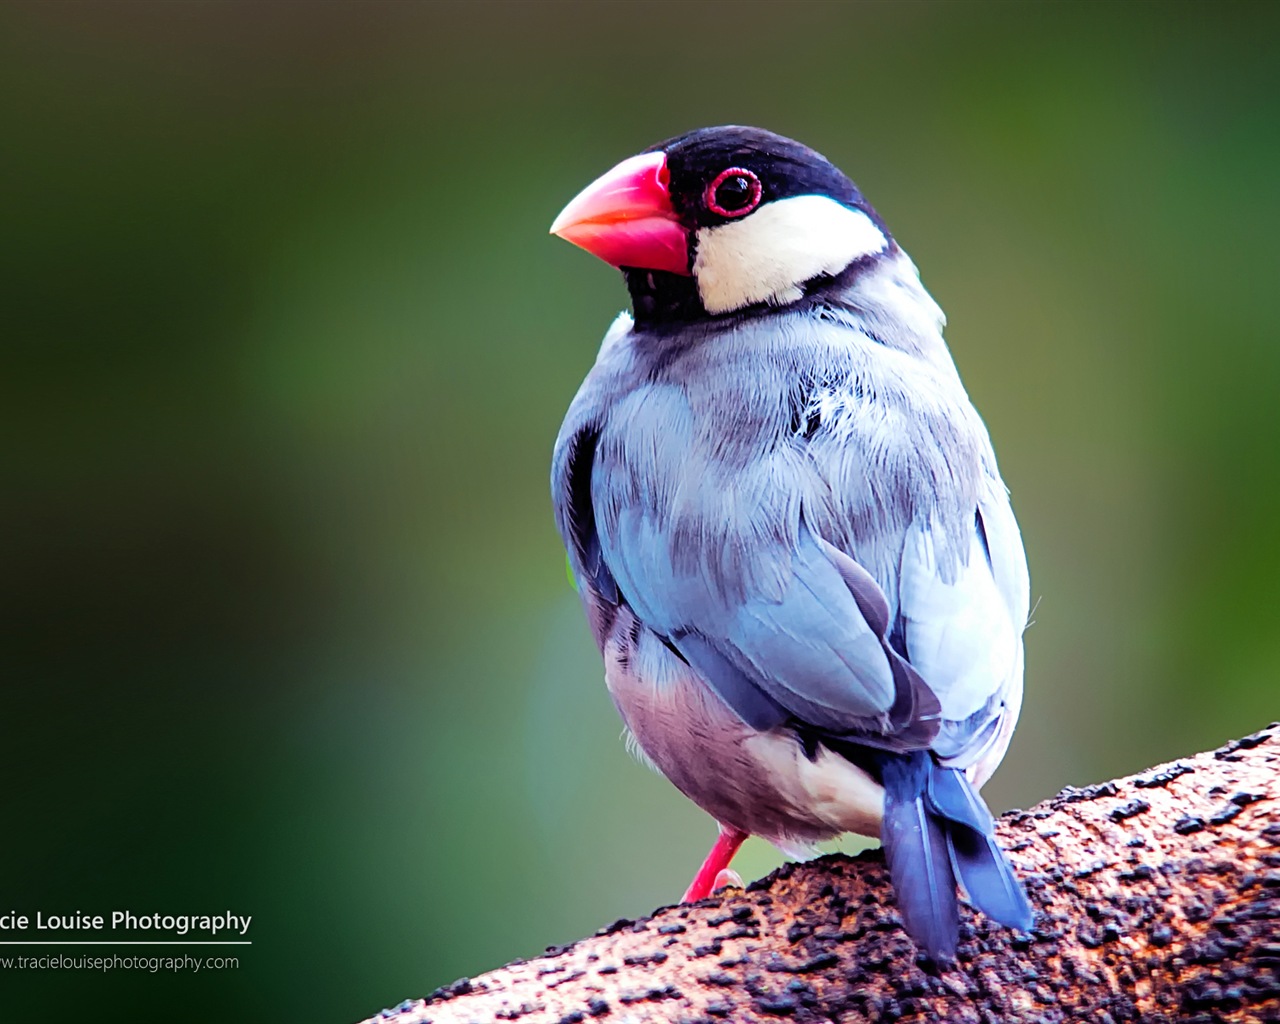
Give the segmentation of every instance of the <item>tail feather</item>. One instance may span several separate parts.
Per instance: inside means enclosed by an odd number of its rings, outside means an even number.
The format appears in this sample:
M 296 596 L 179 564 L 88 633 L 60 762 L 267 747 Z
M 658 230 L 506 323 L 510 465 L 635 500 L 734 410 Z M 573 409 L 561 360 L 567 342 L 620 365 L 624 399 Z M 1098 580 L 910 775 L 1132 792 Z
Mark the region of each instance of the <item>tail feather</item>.
M 932 765 L 928 775 L 926 794 L 931 809 L 948 821 L 967 826 L 974 831 L 985 835 L 992 831 L 994 824 L 989 810 L 961 772 Z
M 956 881 L 961 883 L 974 906 L 990 918 L 1007 926 L 1025 930 L 1032 925 L 1033 912 L 1022 887 L 994 836 L 994 823 L 988 809 L 960 771 L 941 767 L 924 751 L 886 757 L 882 764 L 882 780 L 885 791 L 885 811 L 882 835 L 888 865 L 907 933 L 932 957 L 949 956 L 955 951 L 958 928 Z
M 917 944 L 933 957 L 950 956 L 955 952 L 958 928 L 956 881 L 943 821 L 927 808 L 925 800 L 927 761 L 916 757 L 891 759 L 884 764 L 885 811 L 882 829 L 883 845 L 905 930 Z
M 953 826 L 947 830 L 947 839 L 955 872 L 974 906 L 987 916 L 1005 926 L 1027 931 L 1033 923 L 1034 913 L 1019 880 L 993 837 L 980 834 L 962 826 Z

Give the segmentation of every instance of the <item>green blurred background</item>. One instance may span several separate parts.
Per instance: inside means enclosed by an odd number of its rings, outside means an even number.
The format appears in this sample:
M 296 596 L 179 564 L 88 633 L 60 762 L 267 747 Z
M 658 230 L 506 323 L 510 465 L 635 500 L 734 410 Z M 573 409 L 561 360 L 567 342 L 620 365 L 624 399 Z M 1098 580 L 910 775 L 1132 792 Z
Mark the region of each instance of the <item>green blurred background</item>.
M 848 170 L 880 210 L 950 316 L 949 344 L 993 437 L 1023 525 L 1039 605 L 1030 631 L 1024 721 L 988 798 L 999 809 L 1221 743 L 1275 719 L 1280 668 L 1280 20 L 1277 5 L 766 4 L 50 4 L 0 7 L 0 306 L 3 322 L 3 502 L 2 910 L 252 913 L 252 940 L 236 972 L 167 976 L 50 971 L 0 976 L 0 1019 L 28 1019 L 47 1006 L 92 1008 L 94 1021 L 182 1020 L 349 1020 L 676 898 L 714 835 L 710 820 L 627 756 L 550 519 L 549 453 L 560 419 L 625 291 L 613 271 L 546 233 L 558 208 L 594 175 L 650 143 L 701 124 L 753 122 L 805 140 Z M 754 840 L 738 865 L 749 878 L 780 860 Z

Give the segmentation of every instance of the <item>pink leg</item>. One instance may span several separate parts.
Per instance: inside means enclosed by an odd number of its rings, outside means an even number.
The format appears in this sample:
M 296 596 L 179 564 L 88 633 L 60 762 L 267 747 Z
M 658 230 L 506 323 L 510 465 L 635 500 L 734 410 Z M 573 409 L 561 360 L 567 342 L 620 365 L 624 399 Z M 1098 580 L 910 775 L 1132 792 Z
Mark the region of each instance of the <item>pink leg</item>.
M 720 834 L 683 897 L 681 902 L 693 902 L 711 895 L 717 876 L 725 869 L 749 834 L 735 828 L 721 826 Z

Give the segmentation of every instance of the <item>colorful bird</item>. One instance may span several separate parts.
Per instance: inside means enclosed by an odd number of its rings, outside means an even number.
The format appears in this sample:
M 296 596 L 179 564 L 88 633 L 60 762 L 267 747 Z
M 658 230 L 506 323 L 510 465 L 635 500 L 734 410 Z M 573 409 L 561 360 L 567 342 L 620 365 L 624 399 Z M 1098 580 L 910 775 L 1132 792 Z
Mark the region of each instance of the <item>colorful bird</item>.
M 795 141 L 755 128 L 727 126 L 689 132 L 621 162 L 569 202 L 550 230 L 622 270 L 634 308 L 616 319 L 567 414 L 555 446 L 552 481 L 555 515 L 615 703 L 642 756 L 719 823 L 720 835 L 684 899 L 705 898 L 747 835 L 761 835 L 791 856 L 810 856 L 816 843 L 845 832 L 881 837 L 906 932 L 932 957 L 953 954 L 958 932 L 957 882 L 979 910 L 1002 924 L 1026 930 L 1033 912 L 995 836 L 992 816 L 977 793 L 1004 756 L 1020 709 L 1029 584 L 1022 541 L 985 427 L 965 391 L 941 334 L 945 316 L 918 280 L 917 269 L 849 178 L 819 154 Z

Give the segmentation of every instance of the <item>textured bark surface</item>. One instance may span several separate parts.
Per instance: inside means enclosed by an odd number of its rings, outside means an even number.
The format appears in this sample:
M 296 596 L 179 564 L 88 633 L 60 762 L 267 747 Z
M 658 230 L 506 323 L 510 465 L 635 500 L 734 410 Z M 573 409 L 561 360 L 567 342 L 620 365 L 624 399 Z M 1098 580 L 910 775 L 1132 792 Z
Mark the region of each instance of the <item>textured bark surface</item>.
M 1064 792 L 1033 809 L 1004 814 L 998 832 L 1039 913 L 1032 933 L 1013 933 L 962 910 L 961 946 L 954 963 L 937 965 L 920 958 L 901 930 L 880 851 L 786 866 L 759 882 L 698 904 L 665 908 L 640 921 L 622 920 L 571 946 L 467 980 L 371 1018 L 376 1024 L 518 1021 L 530 1024 L 591 1022 L 920 1021 L 989 1022 L 1120 1021 L 1280 1021 L 1280 723 L 1252 736 L 1126 779 Z

